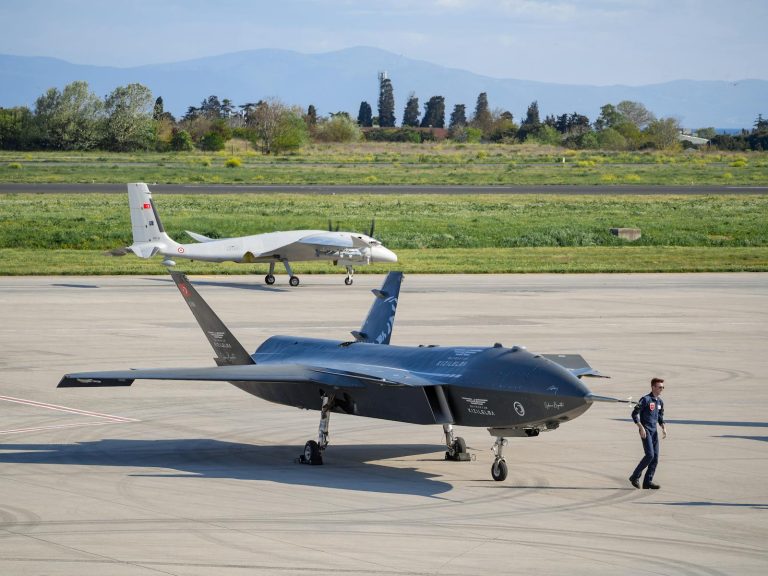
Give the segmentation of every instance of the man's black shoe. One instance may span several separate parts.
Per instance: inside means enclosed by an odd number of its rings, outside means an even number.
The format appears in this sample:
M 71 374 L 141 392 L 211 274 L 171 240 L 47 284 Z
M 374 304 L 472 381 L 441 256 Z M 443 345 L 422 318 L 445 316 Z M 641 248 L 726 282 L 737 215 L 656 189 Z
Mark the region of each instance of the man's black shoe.
M 648 484 L 643 485 L 643 489 L 659 489 L 660 487 L 661 486 L 653 482 L 646 483 Z
M 629 477 L 629 480 L 632 485 L 637 489 L 641 489 L 640 488 L 639 478 Z

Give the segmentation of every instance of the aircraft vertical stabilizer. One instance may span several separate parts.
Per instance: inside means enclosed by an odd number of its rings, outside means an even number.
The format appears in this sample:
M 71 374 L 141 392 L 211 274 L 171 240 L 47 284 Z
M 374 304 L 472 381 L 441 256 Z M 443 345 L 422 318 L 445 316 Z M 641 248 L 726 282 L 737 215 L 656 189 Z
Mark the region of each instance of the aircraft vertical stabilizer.
M 193 287 L 185 275 L 179 272 L 170 271 L 171 276 L 210 343 L 216 354 L 215 361 L 219 366 L 232 365 L 254 364 L 255 362 L 239 342 Z
M 370 343 L 389 344 L 393 328 L 401 283 L 403 278 L 402 272 L 389 272 L 381 289 L 371 290 L 376 297 L 360 330 L 351 333 L 357 341 Z
M 129 249 L 138 256 L 144 258 L 149 258 L 160 251 L 174 248 L 177 244 L 166 234 L 155 206 L 153 202 L 151 193 L 146 183 L 129 183 L 127 186 L 128 190 L 133 240 L 133 244 Z

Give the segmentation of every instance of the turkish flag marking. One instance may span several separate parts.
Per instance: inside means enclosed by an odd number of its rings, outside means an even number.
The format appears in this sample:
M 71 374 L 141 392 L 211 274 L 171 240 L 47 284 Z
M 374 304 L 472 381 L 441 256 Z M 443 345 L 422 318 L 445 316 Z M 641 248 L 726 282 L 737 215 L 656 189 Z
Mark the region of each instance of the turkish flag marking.
M 143 209 L 150 209 L 151 207 L 150 203 L 144 203 L 143 205 Z

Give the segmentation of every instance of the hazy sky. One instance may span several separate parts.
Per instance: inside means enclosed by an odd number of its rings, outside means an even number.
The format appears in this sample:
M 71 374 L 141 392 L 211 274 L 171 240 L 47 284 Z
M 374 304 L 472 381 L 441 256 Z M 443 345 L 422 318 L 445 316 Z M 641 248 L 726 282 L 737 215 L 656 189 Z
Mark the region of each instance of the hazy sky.
M 768 79 L 768 0 L 252 0 L 0 0 L 0 54 L 53 56 L 76 63 L 124 67 L 181 60 L 259 48 L 280 48 L 306 53 L 326 52 L 356 46 L 374 46 L 408 57 L 495 77 L 552 82 L 602 85 L 619 84 L 639 85 L 678 79 L 713 80 Z

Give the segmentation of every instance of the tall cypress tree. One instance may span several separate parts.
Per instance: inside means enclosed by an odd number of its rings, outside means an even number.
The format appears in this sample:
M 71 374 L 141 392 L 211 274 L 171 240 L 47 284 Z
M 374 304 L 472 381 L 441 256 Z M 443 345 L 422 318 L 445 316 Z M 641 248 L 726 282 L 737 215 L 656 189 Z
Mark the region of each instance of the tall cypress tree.
M 153 120 L 160 120 L 164 113 L 164 105 L 163 98 L 159 95 L 155 101 L 153 112 Z
M 380 91 L 378 103 L 379 123 L 379 127 L 395 127 L 395 102 L 393 92 L 392 84 L 389 78 L 384 74 L 379 74 L 380 84 Z
M 362 127 L 372 127 L 372 110 L 370 105 L 366 101 L 362 101 L 360 105 L 359 111 L 357 119 L 357 124 Z
M 456 104 L 450 118 L 449 128 L 453 128 L 461 126 L 465 126 L 467 124 L 465 106 L 464 104 Z
M 518 132 L 518 136 L 521 141 L 524 141 L 530 134 L 535 134 L 539 131 L 541 124 L 538 105 L 537 101 L 533 101 L 529 106 L 527 110 L 526 116 L 522 123 Z
M 402 125 L 412 127 L 419 127 L 419 103 L 417 98 L 414 93 L 410 93 L 404 113 Z
M 306 115 L 304 116 L 304 120 L 307 127 L 311 134 L 313 134 L 317 124 L 317 114 L 315 106 L 311 103 L 308 107 Z
M 482 130 L 483 134 L 487 134 L 490 130 L 493 122 L 488 103 L 487 93 L 483 92 L 478 95 L 475 111 L 472 123 L 473 126 Z
M 425 113 L 421 123 L 421 127 L 443 128 L 445 123 L 445 108 L 444 97 L 440 96 L 432 96 L 425 106 Z

